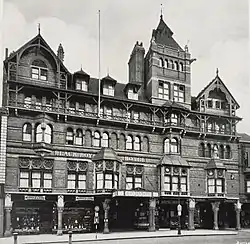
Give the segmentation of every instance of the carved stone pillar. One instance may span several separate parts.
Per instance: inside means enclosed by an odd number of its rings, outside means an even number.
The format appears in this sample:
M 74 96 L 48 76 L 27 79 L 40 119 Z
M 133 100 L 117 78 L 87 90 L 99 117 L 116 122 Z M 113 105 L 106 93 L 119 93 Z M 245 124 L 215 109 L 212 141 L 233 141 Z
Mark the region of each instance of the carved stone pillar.
M 105 234 L 109 233 L 109 222 L 108 224 L 109 220 L 108 217 L 109 213 L 110 205 L 109 207 L 110 199 L 105 199 L 104 203 L 103 201 L 104 218 L 104 228 L 103 233 Z
M 13 202 L 11 200 L 11 196 L 10 194 L 6 194 L 5 199 L 5 231 L 4 236 L 11 236 L 12 232 L 11 225 L 11 218 L 12 204 Z
M 214 230 L 218 230 L 219 229 L 218 226 L 218 215 L 220 202 L 212 202 L 211 205 L 212 203 L 212 208 L 214 216 L 214 224 L 213 228 Z
M 236 230 L 240 230 L 241 229 L 240 218 L 241 207 L 242 205 L 239 201 L 239 199 L 235 205 L 236 217 Z
M 62 215 L 64 208 L 64 197 L 61 195 L 58 196 L 57 207 L 58 217 L 57 221 L 58 223 L 57 231 L 57 235 L 62 235 L 63 233 L 62 228 L 63 230 L 62 225 Z
M 194 217 L 195 205 L 195 201 L 194 199 L 190 199 L 189 201 L 188 216 L 188 228 L 189 230 L 193 230 L 195 229 L 194 224 Z
M 149 202 L 149 229 L 147 229 L 151 232 L 155 231 L 156 230 L 155 225 L 155 215 L 156 203 L 156 199 L 150 199 Z

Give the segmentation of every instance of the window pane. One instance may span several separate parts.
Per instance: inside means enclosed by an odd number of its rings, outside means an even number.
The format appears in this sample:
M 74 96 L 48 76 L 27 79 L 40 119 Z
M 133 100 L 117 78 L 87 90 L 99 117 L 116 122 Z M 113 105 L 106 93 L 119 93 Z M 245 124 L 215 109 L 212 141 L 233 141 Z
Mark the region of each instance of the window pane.
M 86 189 L 86 181 L 79 181 L 78 184 L 78 188 L 81 189 Z
M 50 173 L 44 173 L 44 179 L 52 179 L 52 174 Z
M 67 188 L 70 189 L 75 189 L 75 181 L 69 180 L 68 179 L 68 183 Z
M 52 180 L 51 179 L 48 179 L 44 180 L 44 188 L 52 188 Z
M 165 183 L 164 186 L 164 191 L 170 191 L 170 183 Z
M 112 189 L 112 180 L 105 180 L 105 189 Z
M 164 179 L 165 179 L 165 183 L 170 183 L 170 176 L 165 176 Z
M 23 187 L 28 188 L 29 187 L 29 183 L 28 179 L 20 179 L 20 187 Z
M 112 174 L 105 174 L 105 180 L 112 180 Z
M 127 183 L 126 186 L 127 191 L 128 190 L 132 190 L 133 188 L 133 184 L 131 183 Z
M 172 177 L 172 182 L 174 183 L 178 183 L 178 177 Z
M 126 177 L 126 182 L 128 183 L 132 183 L 133 182 L 133 178 L 131 177 Z
M 32 187 L 35 188 L 40 188 L 40 179 L 32 179 Z
M 141 177 L 135 177 L 135 182 L 137 183 L 141 183 L 142 181 Z

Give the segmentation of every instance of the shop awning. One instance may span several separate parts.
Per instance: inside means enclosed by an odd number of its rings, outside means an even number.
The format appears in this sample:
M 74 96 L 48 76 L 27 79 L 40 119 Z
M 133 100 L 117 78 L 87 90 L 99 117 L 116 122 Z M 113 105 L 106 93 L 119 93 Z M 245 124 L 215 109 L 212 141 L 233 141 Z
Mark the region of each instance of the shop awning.
M 169 165 L 185 167 L 191 167 L 189 163 L 183 158 L 179 155 L 164 155 L 161 159 L 158 165 Z
M 122 163 L 122 161 L 117 155 L 115 151 L 111 148 L 101 148 L 101 149 L 97 154 L 93 156 L 92 161 L 98 161 L 105 160 L 118 161 L 118 162 Z
M 206 168 L 207 169 L 225 169 L 224 163 L 219 159 L 215 159 L 213 158 L 207 163 Z

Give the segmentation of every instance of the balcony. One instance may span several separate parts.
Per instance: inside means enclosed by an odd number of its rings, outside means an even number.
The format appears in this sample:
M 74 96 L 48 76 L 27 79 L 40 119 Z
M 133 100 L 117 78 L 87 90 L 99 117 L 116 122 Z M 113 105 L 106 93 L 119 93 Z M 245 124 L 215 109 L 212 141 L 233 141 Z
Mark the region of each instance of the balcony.
M 22 64 L 17 66 L 17 63 L 11 62 L 9 62 L 8 71 L 8 81 L 12 81 L 17 82 L 22 84 L 39 86 L 40 87 L 46 87 L 50 88 L 52 87 L 62 89 L 66 89 L 67 85 L 67 74 L 63 72 L 58 73 L 53 70 L 48 70 L 48 80 L 44 80 L 34 79 L 30 76 L 30 66 Z

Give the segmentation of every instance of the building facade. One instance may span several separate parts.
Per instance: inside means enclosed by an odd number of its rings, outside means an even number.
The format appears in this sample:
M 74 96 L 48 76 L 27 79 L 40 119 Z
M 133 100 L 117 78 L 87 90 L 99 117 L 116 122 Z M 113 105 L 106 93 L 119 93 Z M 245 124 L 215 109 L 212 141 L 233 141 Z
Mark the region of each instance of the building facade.
M 242 204 L 241 219 L 241 223 L 242 227 L 249 228 L 250 226 L 250 136 L 242 133 L 243 134 L 238 134 L 241 136 L 240 141 L 240 152 L 241 150 L 240 157 L 240 201 Z
M 173 39 L 173 33 L 161 17 L 158 26 L 152 33 L 149 49 L 146 54 L 142 43 L 136 42 L 129 59 L 129 80 L 127 84 L 120 83 L 109 75 L 100 80 L 100 101 L 98 95 L 99 81 L 81 70 L 71 74 L 64 64 L 64 50 L 60 43 L 56 55 L 40 34 L 40 33 L 16 51 L 6 56 L 4 63 L 4 95 L 3 104 L 8 110 L 5 197 L 5 235 L 10 235 L 12 231 L 23 233 L 54 233 L 61 234 L 70 230 L 77 232 L 92 232 L 96 221 L 99 229 L 105 233 L 117 229 L 145 228 L 153 231 L 159 228 L 175 228 L 178 204 L 182 205 L 181 228 L 240 228 L 239 163 L 238 165 L 239 152 L 236 125 L 241 119 L 235 115 L 239 106 L 219 76 L 218 70 L 210 83 L 195 97 L 191 97 L 191 65 L 193 60 L 186 45 L 184 49 Z

